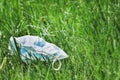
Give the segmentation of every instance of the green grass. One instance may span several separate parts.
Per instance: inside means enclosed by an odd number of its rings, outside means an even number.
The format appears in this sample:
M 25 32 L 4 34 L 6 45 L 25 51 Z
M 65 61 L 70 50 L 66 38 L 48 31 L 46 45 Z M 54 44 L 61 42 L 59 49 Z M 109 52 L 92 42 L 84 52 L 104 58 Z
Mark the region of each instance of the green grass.
M 120 0 L 0 0 L 0 64 L 5 56 L 7 56 L 7 61 L 6 63 L 0 71 L 0 80 L 120 80 L 120 21 Z M 9 55 L 10 51 L 8 50 L 9 38 L 12 36 L 16 36 L 16 37 L 25 35 L 29 35 L 27 34 L 39 36 L 45 39 L 46 41 L 51 42 L 62 48 L 69 56 L 69 58 L 62 60 L 62 66 L 60 70 L 58 71 L 54 71 L 51 66 L 51 63 L 38 61 L 33 61 L 30 65 L 26 65 L 20 60 L 19 55 L 15 55 L 13 56 Z

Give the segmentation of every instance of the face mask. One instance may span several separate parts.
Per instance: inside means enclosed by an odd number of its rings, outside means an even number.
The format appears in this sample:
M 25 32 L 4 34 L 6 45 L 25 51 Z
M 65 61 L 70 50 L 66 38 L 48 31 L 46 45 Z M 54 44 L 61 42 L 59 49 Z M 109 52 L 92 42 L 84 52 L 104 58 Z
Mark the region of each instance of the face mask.
M 52 68 L 55 70 L 59 70 L 61 66 L 61 64 L 60 60 L 68 57 L 68 56 L 62 49 L 58 47 L 54 44 L 48 42 L 41 38 L 37 36 L 33 36 L 27 35 L 26 36 L 18 37 L 11 37 L 10 39 L 10 43 L 9 50 L 13 52 L 11 53 L 16 53 L 18 52 L 18 48 L 19 48 L 20 56 L 23 62 L 28 63 L 29 63 L 29 60 L 33 60 L 40 59 L 42 61 L 48 61 L 48 60 L 52 61 Z M 57 68 L 54 67 L 54 63 L 58 60 L 59 62 L 59 67 Z

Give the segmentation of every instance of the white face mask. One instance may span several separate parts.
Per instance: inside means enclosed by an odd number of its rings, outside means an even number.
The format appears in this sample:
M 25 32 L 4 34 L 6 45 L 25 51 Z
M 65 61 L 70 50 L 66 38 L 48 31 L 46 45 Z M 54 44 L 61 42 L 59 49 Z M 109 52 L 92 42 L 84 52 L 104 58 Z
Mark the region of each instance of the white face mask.
M 61 66 L 61 64 L 60 60 L 68 57 L 68 55 L 61 49 L 55 45 L 51 43 L 47 42 L 41 38 L 37 36 L 33 36 L 27 35 L 26 36 L 18 37 L 14 37 L 16 38 L 11 37 L 10 40 L 11 46 L 9 48 L 11 51 L 16 52 L 17 52 L 16 44 L 20 46 L 18 46 L 20 50 L 21 55 L 20 53 L 20 55 L 23 62 L 28 63 L 28 59 L 32 60 L 36 60 L 36 58 L 40 59 L 41 61 L 45 61 L 49 60 L 52 61 L 52 66 L 54 70 L 59 70 Z M 54 68 L 54 63 L 58 60 L 59 62 L 59 66 L 58 68 Z M 12 45 L 12 50 L 11 48 Z

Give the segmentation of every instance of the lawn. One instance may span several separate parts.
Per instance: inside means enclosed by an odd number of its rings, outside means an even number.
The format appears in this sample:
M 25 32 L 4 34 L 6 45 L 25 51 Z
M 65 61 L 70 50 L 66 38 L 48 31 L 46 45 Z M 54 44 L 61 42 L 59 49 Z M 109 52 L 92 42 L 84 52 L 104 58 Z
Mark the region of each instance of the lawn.
M 0 0 L 0 65 L 4 59 L 5 62 L 5 55 L 6 57 L 6 62 L 0 70 L 0 80 L 120 80 L 120 21 L 120 0 Z M 15 55 L 11 55 L 11 53 L 8 49 L 9 39 L 11 36 L 18 37 L 25 35 L 35 35 L 41 37 L 47 41 L 55 44 L 64 50 L 69 56 L 67 59 L 61 60 L 62 66 L 60 70 L 58 71 L 53 70 L 50 62 L 43 62 L 39 60 L 33 61 L 27 65 L 20 60 L 19 54 Z

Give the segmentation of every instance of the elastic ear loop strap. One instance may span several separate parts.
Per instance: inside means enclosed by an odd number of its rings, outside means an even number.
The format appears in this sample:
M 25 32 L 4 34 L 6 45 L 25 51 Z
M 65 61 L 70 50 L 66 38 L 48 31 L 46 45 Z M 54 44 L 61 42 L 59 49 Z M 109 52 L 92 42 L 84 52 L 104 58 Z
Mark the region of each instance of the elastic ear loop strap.
M 60 60 L 57 59 L 57 56 L 54 60 L 53 58 L 52 67 L 54 70 L 59 70 L 60 69 L 62 64 Z M 59 64 L 60 65 L 56 68 L 54 65 L 57 60 L 58 60 Z

